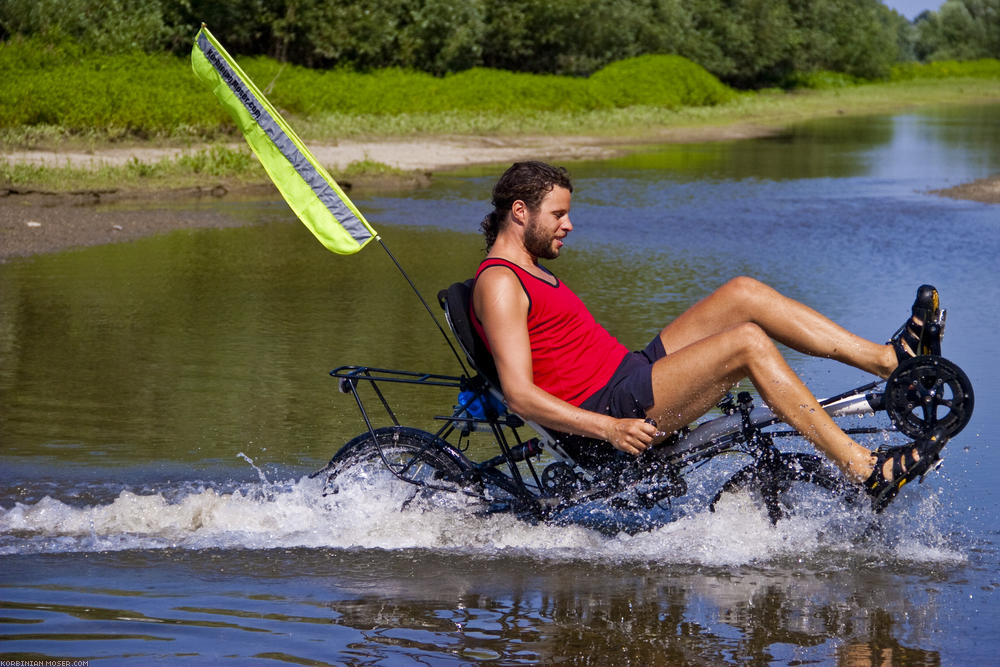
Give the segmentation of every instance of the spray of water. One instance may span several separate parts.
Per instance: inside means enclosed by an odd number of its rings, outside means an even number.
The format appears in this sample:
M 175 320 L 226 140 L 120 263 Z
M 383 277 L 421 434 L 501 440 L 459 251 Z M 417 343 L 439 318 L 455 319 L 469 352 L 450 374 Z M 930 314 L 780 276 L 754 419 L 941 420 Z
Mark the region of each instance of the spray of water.
M 697 498 L 674 508 L 661 525 L 639 533 L 599 531 L 591 527 L 607 508 L 581 509 L 588 521 L 532 524 L 508 515 L 481 515 L 472 500 L 452 493 L 426 498 L 392 479 L 368 477 L 340 482 L 338 494 L 323 496 L 323 480 L 306 478 L 272 482 L 254 465 L 261 480 L 221 492 L 208 484 L 191 484 L 154 493 L 123 491 L 109 502 L 79 507 L 50 497 L 0 510 L 0 554 L 157 549 L 371 548 L 393 550 L 417 548 L 490 555 L 522 555 L 544 559 L 732 565 L 788 559 L 807 561 L 826 558 L 830 553 L 868 550 L 873 557 L 928 561 L 965 560 L 960 551 L 943 536 L 932 518 L 942 512 L 941 502 L 931 493 L 874 521 L 866 509 L 844 507 L 831 498 L 804 499 L 796 513 L 772 526 L 764 509 L 750 496 L 732 495 L 710 513 L 704 501 Z

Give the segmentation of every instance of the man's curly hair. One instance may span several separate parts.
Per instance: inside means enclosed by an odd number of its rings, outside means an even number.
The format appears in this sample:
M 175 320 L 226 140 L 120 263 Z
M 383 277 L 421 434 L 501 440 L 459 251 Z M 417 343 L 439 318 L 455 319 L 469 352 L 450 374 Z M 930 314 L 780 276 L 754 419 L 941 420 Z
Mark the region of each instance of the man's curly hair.
M 507 223 L 509 213 L 515 201 L 522 200 L 531 212 L 538 210 L 543 199 L 555 186 L 560 186 L 572 192 L 573 188 L 567 170 L 562 167 L 554 167 L 545 163 L 536 161 L 516 162 L 507 169 L 497 182 L 493 189 L 491 202 L 495 209 L 482 220 L 481 229 L 486 239 L 486 252 L 489 252 L 499 233 Z

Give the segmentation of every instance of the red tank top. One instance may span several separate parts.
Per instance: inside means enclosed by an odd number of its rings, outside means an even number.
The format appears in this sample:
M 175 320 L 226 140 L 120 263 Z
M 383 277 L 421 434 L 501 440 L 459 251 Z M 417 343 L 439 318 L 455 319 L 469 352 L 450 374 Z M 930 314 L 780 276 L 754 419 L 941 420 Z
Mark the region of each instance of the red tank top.
M 554 285 L 533 275 L 516 264 L 500 258 L 494 258 L 483 261 L 476 274 L 476 279 L 487 267 L 502 266 L 514 271 L 529 299 L 527 322 L 531 351 L 533 378 L 537 386 L 561 399 L 578 406 L 594 393 L 606 385 L 629 350 L 598 323 L 579 298 L 563 283 L 557 279 Z M 489 347 L 482 325 L 474 311 L 474 306 L 470 305 L 471 319 L 476 332 Z

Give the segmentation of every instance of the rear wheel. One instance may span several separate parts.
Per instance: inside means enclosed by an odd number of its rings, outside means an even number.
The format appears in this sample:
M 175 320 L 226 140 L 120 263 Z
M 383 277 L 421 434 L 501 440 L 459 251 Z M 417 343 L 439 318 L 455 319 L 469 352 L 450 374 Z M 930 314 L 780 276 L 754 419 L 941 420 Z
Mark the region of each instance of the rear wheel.
M 404 427 L 387 427 L 375 430 L 373 438 L 371 433 L 363 433 L 345 444 L 334 456 L 326 467 L 317 473 L 326 475 L 326 494 L 339 493 L 342 487 L 349 485 L 363 485 L 369 488 L 403 485 L 411 492 L 404 495 L 404 507 L 418 497 L 428 497 L 447 493 L 480 496 L 479 485 L 471 480 L 469 462 L 448 443 L 425 431 Z
M 794 512 L 794 506 L 800 503 L 809 495 L 821 490 L 832 496 L 849 496 L 853 498 L 857 495 L 857 487 L 846 482 L 840 474 L 828 468 L 820 457 L 810 454 L 794 452 L 777 453 L 769 462 L 749 464 L 729 478 L 713 499 L 709 507 L 712 512 L 725 495 L 740 492 L 749 492 L 762 502 L 766 508 L 772 524 Z

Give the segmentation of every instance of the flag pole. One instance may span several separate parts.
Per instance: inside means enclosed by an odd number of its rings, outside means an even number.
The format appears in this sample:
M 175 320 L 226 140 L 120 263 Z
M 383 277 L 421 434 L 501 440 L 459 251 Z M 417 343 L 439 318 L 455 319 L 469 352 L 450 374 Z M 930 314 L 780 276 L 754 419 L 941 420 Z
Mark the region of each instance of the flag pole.
M 376 239 L 413 290 L 451 349 L 465 374 L 469 372 L 456 348 L 414 283 L 371 225 L 269 101 L 202 23 L 194 42 L 191 59 L 193 72 L 211 89 L 220 102 L 230 113 L 266 172 L 294 213 L 327 249 L 339 254 L 354 254 Z
M 452 342 L 437 318 L 420 292 L 413 281 L 396 258 L 383 241 L 381 235 L 378 235 L 374 238 L 383 249 L 414 292 L 437 327 L 457 360 L 464 374 L 469 374 L 469 372 Z

